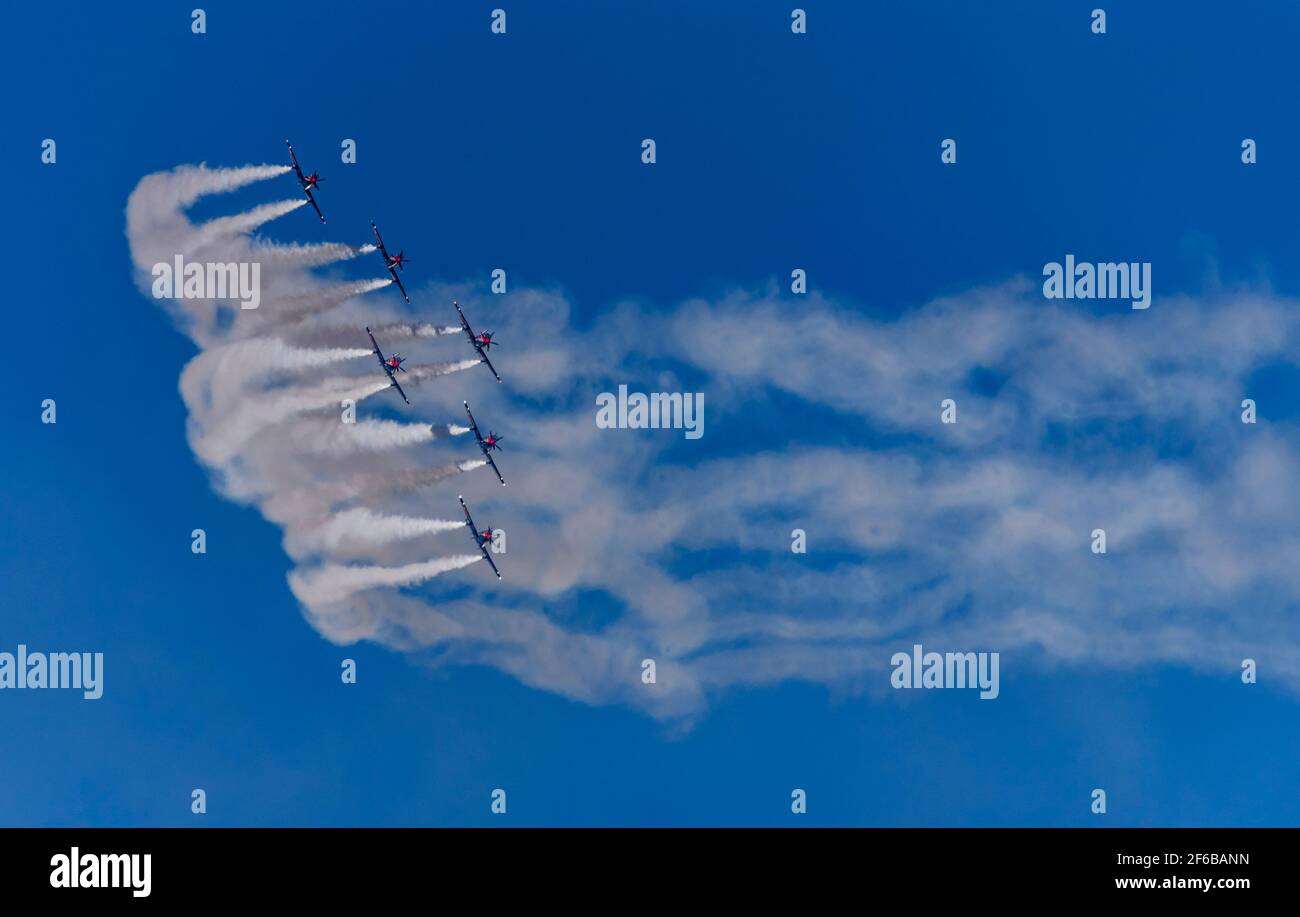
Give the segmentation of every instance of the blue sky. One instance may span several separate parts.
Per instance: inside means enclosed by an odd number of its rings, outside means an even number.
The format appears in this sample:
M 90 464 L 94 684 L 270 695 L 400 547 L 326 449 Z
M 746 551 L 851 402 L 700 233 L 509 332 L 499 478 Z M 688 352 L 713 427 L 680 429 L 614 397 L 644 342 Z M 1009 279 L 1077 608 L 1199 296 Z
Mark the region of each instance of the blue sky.
M 1283 353 L 1244 346 L 1220 366 L 1215 346 L 1237 313 L 1257 320 L 1261 336 L 1286 341 L 1299 281 L 1288 153 L 1298 146 L 1288 93 L 1300 12 L 1266 4 L 1108 4 L 1108 35 L 1087 29 L 1090 3 L 809 4 L 809 35 L 793 36 L 788 3 L 508 3 L 508 35 L 487 29 L 489 4 L 397 11 L 325 3 L 208 5 L 208 35 L 192 36 L 186 9 L 162 5 L 43 19 L 34 10 L 11 14 L 0 73 L 30 90 L 6 101 L 6 249 L 22 255 L 12 278 L 10 359 L 3 368 L 0 647 L 101 650 L 106 656 L 105 696 L 92 704 L 62 692 L 1 692 L 0 824 L 349 824 L 1293 825 L 1299 821 L 1295 583 L 1269 569 L 1240 571 L 1260 536 L 1284 547 L 1294 518 L 1235 516 L 1230 497 L 1245 473 L 1288 506 L 1296 373 Z M 545 528 L 521 528 L 511 585 L 495 593 L 475 566 L 409 592 L 467 617 L 477 602 L 564 635 L 673 637 L 690 630 L 642 625 L 649 611 L 588 567 L 639 550 L 644 568 L 732 623 L 772 610 L 783 622 L 825 622 L 832 636 L 795 645 L 749 631 L 728 646 L 715 634 L 693 670 L 702 688 L 671 716 L 604 688 L 563 642 L 517 656 L 481 634 L 472 644 L 393 649 L 394 635 L 341 648 L 297 606 L 280 529 L 254 507 L 224 499 L 189 444 L 178 376 L 197 349 L 135 285 L 123 209 L 137 182 L 154 171 L 281 161 L 283 136 L 320 172 L 326 228 L 300 209 L 262 227 L 277 242 L 365 241 L 368 220 L 414 259 L 406 278 L 417 305 L 408 314 L 390 289 L 366 295 L 388 317 L 451 319 L 448 289 L 502 327 L 503 393 L 482 372 L 459 374 L 390 418 L 456 420 L 438 410 L 466 398 L 513 422 L 503 460 L 514 506 L 475 476 L 421 499 L 455 499 L 538 523 L 553 508 L 541 492 L 579 481 L 587 454 L 554 442 L 593 395 L 620 382 L 706 392 L 707 434 L 697 444 L 615 430 L 590 440 L 593 514 L 583 516 L 582 490 L 564 521 L 596 530 L 632 507 L 638 519 L 683 526 L 669 548 L 618 535 L 567 544 L 588 561 L 565 588 L 545 586 Z M 903 499 L 878 517 L 896 521 L 905 535 L 853 530 L 853 538 L 823 552 L 827 527 L 873 516 L 869 482 L 905 496 L 1020 457 L 1024 474 L 1077 483 L 1099 506 L 1140 502 L 1153 486 L 1176 507 L 1114 559 L 1121 572 L 1084 596 L 1100 602 L 1032 616 L 1054 581 L 1077 584 L 1081 568 L 1026 547 L 1020 562 L 989 560 L 1007 526 L 953 531 L 929 556 L 908 539 L 942 532 L 944 517 Z M 848 636 L 863 616 L 903 622 L 864 653 L 910 648 L 912 635 L 980 637 L 1003 649 L 1001 697 L 982 703 L 969 691 L 895 693 Z M 1010 380 L 1003 398 L 972 384 L 966 438 L 946 443 L 899 405 L 919 385 L 926 406 L 944 349 L 925 350 L 927 309 L 948 298 L 954 340 L 977 338 L 1007 316 L 995 376 Z M 1157 303 L 1141 315 L 1120 304 L 1072 304 L 1062 315 L 1035 295 L 1043 263 L 1078 257 L 1153 262 Z M 1049 383 L 1022 326 L 1054 354 L 1093 356 L 1082 336 L 1132 344 L 1153 399 L 1100 383 L 1102 366 L 1057 367 Z M 801 494 L 829 515 L 804 519 L 796 501 L 729 503 L 720 467 L 764 481 L 761 463 L 818 457 Z M 1185 530 L 1215 527 L 1236 549 L 1216 593 L 1164 581 L 1202 561 Z M 200 221 L 295 193 L 288 177 L 202 200 L 190 215 Z M 1262 457 L 1235 443 L 1240 380 L 1268 418 Z M 1097 427 L 1058 419 L 1073 396 L 1142 410 Z M 867 365 L 877 340 L 925 358 L 926 373 L 878 376 Z M 1247 688 L 1206 645 L 1278 652 Z M 910 618 L 935 558 L 953 563 L 934 618 Z M 1066 627 L 1018 644 L 998 603 L 1020 602 L 1034 626 Z M 813 293 L 803 299 L 772 292 L 794 266 L 807 268 Z M 864 469 L 861 489 L 817 490 L 815 475 Z M 492 267 L 506 267 L 517 299 L 495 304 L 485 290 Z M 789 556 L 791 524 L 804 524 L 814 545 L 802 560 Z M 367 277 L 374 255 L 322 275 Z M 190 789 L 203 787 L 210 805 L 201 820 L 189 814 Z M 809 815 L 789 815 L 789 790 L 809 791 Z M 959 164 L 941 166 L 938 142 L 958 139 Z M 356 658 L 360 682 L 339 684 L 339 659 Z M 59 423 L 39 425 L 39 403 L 58 399 Z M 489 793 L 509 791 L 509 815 L 493 818 Z M 356 138 L 357 165 L 340 165 L 341 138 Z M 208 531 L 209 553 L 190 554 L 189 531 Z M 638 161 L 642 137 L 658 141 L 658 163 Z M 58 164 L 39 161 L 40 140 L 58 140 Z M 1098 786 L 1110 794 L 1103 820 L 1088 810 Z M 1261 161 L 1239 160 L 1244 136 L 1257 139 Z M 462 353 L 447 341 L 429 346 L 429 359 Z M 1222 394 L 1222 424 L 1203 392 Z M 443 546 L 458 535 L 434 535 L 417 547 Z

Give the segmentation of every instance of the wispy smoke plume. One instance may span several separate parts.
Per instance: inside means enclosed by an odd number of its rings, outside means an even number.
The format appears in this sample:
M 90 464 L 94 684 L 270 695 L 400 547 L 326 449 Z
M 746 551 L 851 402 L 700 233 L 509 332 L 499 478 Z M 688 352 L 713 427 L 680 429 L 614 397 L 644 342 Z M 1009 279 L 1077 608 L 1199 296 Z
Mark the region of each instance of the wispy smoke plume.
M 201 358 L 207 360 L 215 360 L 220 364 L 216 372 L 228 371 L 241 374 L 245 381 L 278 372 L 300 372 L 327 366 L 332 364 L 371 356 L 371 350 L 364 348 L 302 348 L 294 347 L 277 338 L 258 338 L 235 341 L 206 351 Z
M 303 207 L 304 199 L 265 204 L 194 226 L 183 210 L 203 195 L 231 190 L 290 171 L 277 165 L 225 170 L 189 166 L 143 178 L 127 203 L 127 230 L 142 291 L 152 264 L 182 253 L 222 261 L 257 260 L 262 266 L 262 299 L 257 310 L 234 310 L 210 300 L 168 300 L 164 302 L 201 349 L 182 372 L 180 389 L 189 411 L 189 438 L 195 453 L 213 472 L 216 484 L 231 497 L 258 503 L 265 515 L 285 527 L 285 546 L 295 557 L 315 559 L 313 568 L 294 572 L 290 586 L 309 609 L 334 603 L 368 589 L 415 585 L 435 575 L 473 563 L 478 556 L 452 557 L 390 566 L 351 566 L 339 563 L 333 552 L 362 547 L 370 552 L 461 526 L 460 521 L 379 513 L 357 501 L 420 490 L 460 471 L 463 464 L 410 453 L 452 434 L 452 426 L 355 416 L 362 402 L 392 385 L 378 366 L 358 367 L 356 375 L 322 374 L 344 363 L 372 358 L 364 318 L 351 325 L 316 326 L 316 315 L 334 309 L 356 309 L 362 295 L 391 285 L 390 277 L 366 278 L 325 284 L 308 270 L 374 252 L 375 246 L 334 243 L 271 245 L 249 236 L 258 227 Z M 443 327 L 427 322 L 372 321 L 386 336 L 409 341 L 438 338 Z M 474 360 L 416 364 L 403 377 L 416 384 L 474 364 Z
M 348 425 L 330 419 L 295 428 L 295 434 L 303 447 L 317 453 L 341 455 L 363 452 L 379 452 L 431 442 L 441 436 L 447 435 L 445 426 L 439 427 L 421 423 L 404 423 L 388 420 L 364 420 Z
M 460 326 L 439 326 L 429 323 L 400 323 L 371 324 L 371 330 L 382 347 L 389 342 L 402 340 L 432 338 L 460 332 Z M 355 341 L 359 332 L 365 341 L 364 330 L 351 326 L 316 326 L 296 329 L 292 332 L 292 339 L 298 343 L 319 346 L 345 346 Z
M 416 585 L 443 573 L 466 567 L 483 559 L 481 555 L 457 555 L 398 567 L 327 565 L 307 571 L 295 570 L 289 576 L 290 587 L 298 599 L 308 606 L 329 605 L 342 601 L 359 591 L 381 587 L 399 587 Z
M 300 198 L 261 205 L 245 213 L 215 219 L 199 226 L 181 249 L 185 253 L 201 253 L 209 246 L 217 243 L 226 238 L 249 232 L 272 220 L 289 213 L 307 204 L 306 198 Z
M 426 364 L 410 367 L 408 371 L 411 382 L 417 384 L 423 381 L 461 371 L 477 365 L 483 361 L 477 358 L 471 358 L 458 361 Z
M 263 316 L 271 321 L 288 320 L 299 321 L 308 316 L 329 310 L 344 303 L 354 297 L 390 286 L 393 281 L 389 278 L 373 278 L 336 284 L 285 297 L 269 308 L 263 303 Z M 357 329 L 362 340 L 367 340 L 363 329 Z M 353 334 L 353 341 L 359 335 Z
M 350 481 L 354 493 L 359 496 L 372 497 L 379 497 L 413 492 L 433 485 L 454 475 L 478 466 L 464 462 L 451 462 L 427 468 L 408 468 L 386 473 L 363 473 L 353 476 Z M 479 460 L 478 465 L 487 464 Z
M 376 250 L 374 244 L 367 244 L 357 247 L 340 243 L 298 244 L 261 245 L 253 248 L 252 257 L 264 265 L 309 268 L 348 260 Z
M 480 527 L 510 519 L 509 585 L 489 602 L 461 589 L 437 599 L 402 591 L 476 557 L 429 559 L 431 551 L 471 549 L 464 533 L 436 534 L 460 511 L 448 479 L 482 465 L 482 459 L 451 461 L 433 426 L 383 420 L 381 412 L 406 409 L 394 395 L 363 400 L 389 386 L 374 360 L 316 366 L 333 351 L 368 351 L 367 323 L 386 350 L 396 341 L 429 380 L 453 365 L 426 362 L 464 354 L 464 343 L 436 339 L 454 327 L 411 318 L 395 294 L 371 295 L 312 276 L 309 256 L 265 264 L 262 308 L 243 311 L 200 299 L 164 303 L 200 350 L 181 376 L 190 443 L 222 493 L 253 505 L 284 532 L 285 549 L 298 565 L 291 584 L 314 628 L 335 642 L 363 639 L 491 666 L 527 684 L 587 703 L 626 702 L 668 719 L 694 716 L 715 691 L 799 679 L 846 688 L 888 684 L 890 654 L 913 645 L 992 648 L 1023 664 L 1188 665 L 1233 678 L 1245 657 L 1300 690 L 1300 648 L 1292 613 L 1299 595 L 1300 433 L 1285 412 L 1244 425 L 1234 415 L 1261 368 L 1296 362 L 1297 306 L 1273 294 L 1226 292 L 1202 300 L 1172 296 L 1133 322 L 1044 302 L 1036 285 L 1019 281 L 919 306 L 891 319 L 811 293 L 795 307 L 781 293 L 736 291 L 712 302 L 692 301 L 672 312 L 620 309 L 588 327 L 573 327 L 565 297 L 527 290 L 508 294 L 511 339 L 529 341 L 511 360 L 510 381 L 528 393 L 531 409 L 474 394 L 483 419 L 526 419 L 528 456 L 509 495 L 466 494 Z M 656 361 L 725 394 L 736 419 L 801 404 L 882 434 L 871 447 L 786 443 L 667 458 L 674 436 L 607 434 L 593 424 L 587 380 L 642 376 Z M 257 248 L 246 233 L 266 211 L 195 229 L 183 209 L 200 196 L 286 173 L 283 167 L 183 168 L 142 179 L 126 206 L 131 256 L 149 303 L 148 269 L 210 234 L 212 258 L 237 260 Z M 830 540 L 826 564 L 791 562 L 788 533 L 813 519 Z M 465 378 L 444 380 L 453 393 L 424 388 L 415 411 L 435 402 L 440 420 L 457 417 Z M 599 592 L 618 613 L 595 629 L 585 625 L 578 596 Z M 937 404 L 948 396 L 962 404 L 961 424 L 939 424 Z M 1089 552 L 1089 533 L 1103 526 L 1114 547 L 1101 559 Z M 658 683 L 650 690 L 638 678 L 643 658 L 658 660 Z M 745 347 L 713 346 L 743 326 Z M 991 370 L 1000 381 L 996 397 L 975 379 Z M 484 569 L 455 579 L 498 587 Z M 230 345 L 277 338 L 270 350 Z M 357 274 L 377 274 L 378 263 L 356 263 Z M 481 473 L 465 487 L 497 483 Z M 704 565 L 678 563 L 696 550 Z
M 221 465 L 231 460 L 255 436 L 262 434 L 273 435 L 274 428 L 300 414 L 329 407 L 338 407 L 346 402 L 357 403 L 391 386 L 387 379 L 342 378 L 290 388 L 270 389 L 245 398 L 220 418 L 219 424 L 211 432 L 205 429 L 200 437 L 192 436 L 192 445 L 209 464 Z M 182 375 L 182 391 L 187 390 L 187 377 L 194 366 L 193 361 Z
M 130 220 L 130 204 L 142 205 L 137 213 L 137 224 L 129 229 L 142 230 L 139 219 L 154 216 L 165 218 L 173 216 L 177 210 L 187 207 L 202 196 L 232 191 L 253 183 L 292 172 L 290 166 L 264 165 L 212 170 L 205 165 L 193 166 L 182 166 L 170 172 L 157 173 L 147 176 L 140 181 L 128 204 L 128 220 Z
M 417 538 L 423 536 L 465 528 L 463 521 L 423 518 L 401 515 L 383 515 L 364 507 L 354 507 L 334 514 L 318 527 L 308 529 L 298 537 L 295 547 L 301 554 L 327 552 L 351 545 L 374 545 Z

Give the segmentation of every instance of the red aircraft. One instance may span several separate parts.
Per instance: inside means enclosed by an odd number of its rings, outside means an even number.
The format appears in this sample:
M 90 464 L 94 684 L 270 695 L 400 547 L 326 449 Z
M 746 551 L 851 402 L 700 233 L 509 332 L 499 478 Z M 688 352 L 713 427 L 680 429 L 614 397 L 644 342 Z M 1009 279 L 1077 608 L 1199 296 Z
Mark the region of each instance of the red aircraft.
M 308 200 L 316 211 L 322 223 L 327 223 L 317 204 L 312 193 L 313 189 L 318 189 L 319 184 L 323 179 L 315 172 L 305 176 L 298 162 L 290 142 L 287 138 L 285 142 L 290 154 L 293 168 L 296 174 L 299 183 Z
M 488 358 L 487 353 L 491 346 L 497 342 L 493 340 L 493 332 L 485 331 L 478 334 L 474 333 L 458 303 L 455 299 L 453 303 L 458 313 L 464 331 L 470 343 L 475 349 L 485 365 L 491 370 L 498 383 L 503 382 Z
M 401 250 L 395 255 L 390 255 L 385 246 L 376 225 L 373 220 L 371 224 L 379 249 L 388 270 L 393 280 L 398 286 L 406 302 L 411 302 L 396 271 L 404 269 L 404 264 L 409 263 L 409 259 L 405 259 L 404 254 Z
M 389 358 L 385 358 L 370 329 L 367 326 L 366 331 L 372 341 L 373 351 L 392 384 L 397 390 L 406 404 L 411 404 L 396 379 L 396 372 L 407 372 L 401 364 L 405 361 L 399 354 L 395 353 Z
M 466 525 L 471 531 L 480 550 L 498 578 L 501 579 L 501 575 L 490 555 L 489 548 L 494 544 L 494 534 L 491 529 L 479 530 L 474 523 L 462 495 L 458 498 L 462 506 L 466 520 Z
M 505 482 L 491 455 L 492 450 L 501 450 L 499 443 L 502 437 L 490 431 L 487 437 L 483 436 L 470 410 L 468 403 L 464 402 L 467 416 L 477 443 L 487 462 L 492 468 L 504 487 Z

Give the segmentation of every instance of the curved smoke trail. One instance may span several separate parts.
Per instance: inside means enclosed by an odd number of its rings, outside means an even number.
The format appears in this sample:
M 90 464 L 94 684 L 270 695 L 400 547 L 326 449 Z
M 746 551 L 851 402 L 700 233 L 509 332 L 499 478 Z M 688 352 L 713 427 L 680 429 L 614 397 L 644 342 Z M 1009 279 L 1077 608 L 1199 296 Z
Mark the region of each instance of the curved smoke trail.
M 391 386 L 385 377 L 377 380 L 335 379 L 313 386 L 275 389 L 246 398 L 229 413 L 220 417 L 220 424 L 210 435 L 198 437 L 193 446 L 209 464 L 220 465 L 232 460 L 251 438 L 305 412 L 338 406 L 345 402 L 357 403 Z M 194 365 L 193 361 L 182 374 L 182 390 L 187 388 L 187 376 Z
M 307 204 L 306 198 L 300 198 L 261 205 L 247 212 L 227 217 L 217 218 L 199 226 L 181 250 L 185 255 L 201 252 L 224 239 L 249 232 L 272 220 L 289 213 Z
M 371 359 L 373 351 L 364 329 L 368 323 L 383 344 L 397 340 L 414 349 L 461 332 L 459 325 L 395 320 L 365 296 L 393 283 L 387 276 L 325 282 L 311 270 L 375 252 L 374 245 L 268 243 L 251 236 L 258 228 L 305 206 L 303 199 L 272 202 L 194 225 L 185 210 L 203 195 L 226 192 L 291 171 L 283 166 L 252 166 L 220 170 L 187 166 L 142 178 L 127 202 L 127 233 L 138 284 L 150 300 L 152 267 L 184 255 L 187 260 L 260 264 L 260 299 L 257 308 L 239 309 L 226 300 L 179 298 L 160 301 L 199 349 L 180 374 L 180 392 L 188 412 L 188 438 L 195 455 L 211 471 L 214 487 L 230 498 L 256 505 L 265 517 L 283 528 L 285 549 L 300 566 L 289 575 L 289 585 L 316 627 L 331 640 L 356 631 L 344 621 L 380 597 L 367 591 L 408 587 L 481 560 L 477 554 L 433 557 L 406 564 L 418 538 L 462 527 L 462 520 L 387 513 L 374 502 L 425 488 L 486 463 L 480 459 L 450 461 L 433 456 L 434 441 L 470 432 L 464 424 L 428 424 L 357 415 L 365 400 L 390 388 L 391 382 L 374 362 L 356 375 L 343 374 L 341 364 Z M 477 365 L 478 358 L 410 364 L 401 381 L 415 385 Z M 373 565 L 348 563 L 361 552 Z M 320 324 L 324 313 L 347 317 Z

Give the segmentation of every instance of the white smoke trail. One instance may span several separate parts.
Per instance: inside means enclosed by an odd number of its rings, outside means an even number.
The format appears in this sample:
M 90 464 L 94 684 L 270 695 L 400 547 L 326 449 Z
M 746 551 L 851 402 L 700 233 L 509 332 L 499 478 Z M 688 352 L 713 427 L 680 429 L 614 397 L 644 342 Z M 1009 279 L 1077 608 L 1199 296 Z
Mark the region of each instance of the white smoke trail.
M 208 169 L 206 165 L 178 167 L 170 172 L 155 173 L 142 179 L 132 196 L 150 200 L 151 212 L 161 213 L 187 207 L 204 195 L 228 192 L 255 182 L 286 174 L 292 170 L 289 166 L 275 165 L 251 165 L 235 168 Z
M 205 195 L 229 192 L 252 183 L 279 176 L 291 171 L 287 166 L 261 165 L 227 169 L 208 169 L 205 165 L 195 166 L 181 166 L 169 172 L 154 173 L 142 179 L 129 197 L 127 205 L 127 231 L 130 238 L 132 259 L 137 268 L 147 272 L 156 262 L 170 262 L 178 252 L 177 242 L 193 235 L 194 228 L 183 215 L 183 209 Z
M 199 226 L 181 250 L 187 254 L 197 253 L 209 246 L 226 238 L 249 232 L 270 221 L 304 206 L 307 202 L 305 198 L 301 198 L 260 205 L 249 211 L 231 216 L 217 218 Z
M 340 243 L 320 243 L 318 244 L 269 244 L 255 247 L 252 252 L 252 258 L 265 266 L 275 265 L 279 266 L 309 268 L 347 260 L 375 251 L 374 244 L 366 244 L 358 247 Z
M 293 545 L 293 550 L 314 553 L 336 550 L 347 545 L 372 545 L 412 539 L 426 535 L 449 531 L 464 527 L 464 522 L 459 520 L 447 520 L 396 515 L 382 515 L 364 507 L 355 507 L 341 512 L 329 518 L 327 522 L 315 528 L 307 530 L 306 534 L 297 538 Z
M 269 320 L 286 320 L 293 321 L 334 308 L 353 297 L 384 288 L 392 284 L 391 278 L 374 278 L 336 284 L 293 296 L 284 297 L 270 307 L 263 307 L 262 316 Z M 359 337 L 366 342 L 365 331 L 359 328 L 354 328 L 351 335 L 353 342 Z
M 296 348 L 277 338 L 251 338 L 211 348 L 198 356 L 195 360 L 213 360 L 219 364 L 214 371 L 220 373 L 228 371 L 237 373 L 246 381 L 278 372 L 295 372 L 322 367 L 335 363 L 371 356 L 372 352 L 363 347 L 316 349 Z
M 163 304 L 200 349 L 182 372 L 180 390 L 188 412 L 188 437 L 197 458 L 212 471 L 215 485 L 232 498 L 256 504 L 266 518 L 284 527 L 285 546 L 294 558 L 314 558 L 317 566 L 291 573 L 290 586 L 323 631 L 323 618 L 344 607 L 340 600 L 363 590 L 409 586 L 482 559 L 472 554 L 398 566 L 346 566 L 348 556 L 462 526 L 458 520 L 382 514 L 369 506 L 369 499 L 416 490 L 484 464 L 481 460 L 429 462 L 413 468 L 401 449 L 469 432 L 465 425 L 409 423 L 377 418 L 345 423 L 353 415 L 331 416 L 389 388 L 391 382 L 372 365 L 370 373 L 309 382 L 288 377 L 371 356 L 372 350 L 364 332 L 367 316 L 381 340 L 407 341 L 460 333 L 459 326 L 420 321 L 380 322 L 355 297 L 393 284 L 389 277 L 327 283 L 309 273 L 312 269 L 375 252 L 373 244 L 270 244 L 251 238 L 260 225 L 307 205 L 303 198 L 270 203 L 194 226 L 184 210 L 197 199 L 291 172 L 287 166 L 259 166 L 214 171 L 200 165 L 142 178 L 127 203 L 127 231 L 138 282 L 148 294 L 151 266 L 183 254 L 190 260 L 256 262 L 261 265 L 261 308 L 233 311 L 228 304 L 201 299 L 168 300 Z M 412 365 L 402 379 L 414 384 L 476 365 L 478 359 Z M 336 307 L 346 309 L 356 325 L 313 328 L 316 316 Z
M 469 460 L 458 463 L 458 469 L 462 472 L 466 472 L 477 468 L 486 466 L 487 464 L 486 459 L 477 459 L 473 460 Z
M 369 326 L 382 346 L 385 342 L 415 338 L 429 338 L 455 333 L 461 330 L 459 326 L 437 326 L 430 323 L 386 323 Z M 345 346 L 356 339 L 358 332 L 357 326 L 321 326 L 303 328 L 292 333 L 294 342 L 319 346 Z
M 376 334 L 382 331 L 386 336 L 397 337 L 406 337 L 427 338 L 455 334 L 462 330 L 459 325 L 448 325 L 440 326 L 425 322 L 420 323 L 391 323 L 372 328 Z
M 459 333 L 462 330 L 460 325 L 447 325 L 437 326 L 430 323 L 421 323 L 419 324 L 410 326 L 410 332 L 413 336 L 420 337 L 429 337 L 450 335 Z
M 355 379 L 340 379 L 330 380 L 315 387 L 301 387 L 294 389 L 279 389 L 253 394 L 241 400 L 231 414 L 219 419 L 212 429 L 204 429 L 201 435 L 191 438 L 195 451 L 209 464 L 220 466 L 232 460 L 248 441 L 262 431 L 279 425 L 298 414 L 327 407 L 336 407 L 346 400 L 357 403 L 389 387 L 391 383 L 385 378 L 360 383 Z
M 446 375 L 472 367 L 482 362 L 479 358 L 464 359 L 466 360 L 427 364 L 411 367 L 408 371 L 412 384 L 417 384 L 428 379 Z
M 423 423 L 404 423 L 388 420 L 367 420 L 349 424 L 331 420 L 323 423 L 301 426 L 295 429 L 297 442 L 310 451 L 322 454 L 342 455 L 366 452 L 379 452 L 431 442 L 438 437 L 438 428 Z
M 391 472 L 363 473 L 354 475 L 350 480 L 354 495 L 374 497 L 407 493 L 432 485 L 463 471 L 462 462 L 451 462 L 431 467 L 399 469 Z
M 433 439 L 441 439 L 450 436 L 462 435 L 469 432 L 469 428 L 464 427 L 454 424 L 447 424 L 443 425 L 432 425 Z
M 309 571 L 294 570 L 289 576 L 290 587 L 298 600 L 309 607 L 335 604 L 357 592 L 379 587 L 399 587 L 415 585 L 446 572 L 466 567 L 482 559 L 482 555 L 457 555 L 393 568 L 378 566 L 350 566 L 327 564 Z

